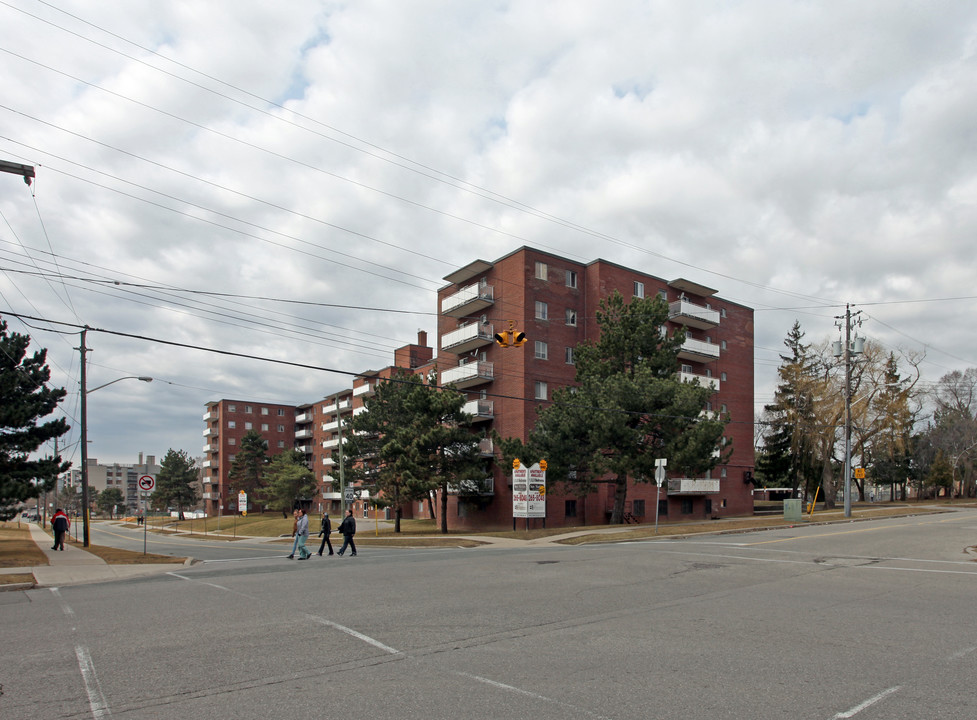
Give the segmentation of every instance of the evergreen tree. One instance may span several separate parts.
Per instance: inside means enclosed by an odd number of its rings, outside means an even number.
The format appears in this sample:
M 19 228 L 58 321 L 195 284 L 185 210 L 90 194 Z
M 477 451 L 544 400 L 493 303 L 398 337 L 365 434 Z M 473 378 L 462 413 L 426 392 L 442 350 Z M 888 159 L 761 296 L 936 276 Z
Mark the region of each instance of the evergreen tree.
M 71 465 L 56 455 L 47 455 L 40 458 L 33 456 L 43 444 L 65 434 L 69 428 L 64 417 L 39 423 L 42 418 L 51 414 L 66 394 L 65 390 L 46 387 L 51 373 L 46 363 L 46 350 L 42 349 L 27 357 L 30 336 L 7 332 L 7 324 L 0 320 L 0 520 L 12 518 L 17 505 L 31 498 L 35 498 L 54 488 L 57 475 L 66 471 Z
M 597 482 L 610 482 L 616 487 L 611 523 L 623 523 L 628 479 L 644 483 L 654 479 L 655 458 L 667 458 L 670 472 L 702 473 L 723 461 L 712 454 L 719 447 L 727 419 L 706 415 L 702 412 L 714 391 L 710 388 L 681 381 L 677 376 L 678 354 L 686 336 L 681 329 L 670 337 L 662 331 L 669 317 L 669 306 L 661 297 L 635 298 L 629 304 L 616 292 L 600 302 L 596 318 L 600 333 L 597 341 L 580 344 L 575 353 L 577 386 L 557 389 L 552 404 L 540 411 L 539 419 L 530 434 L 526 463 L 542 458 L 549 461 L 548 475 L 585 493 Z M 519 443 L 504 447 L 504 458 Z
M 120 508 L 124 510 L 125 498 L 120 488 L 112 487 L 114 488 L 108 488 L 99 494 L 96 504 L 100 511 L 109 515 L 110 519 L 114 519 L 116 511 Z
M 256 498 L 260 495 L 259 491 L 265 486 L 265 474 L 269 460 L 267 453 L 268 446 L 267 442 L 257 431 L 251 430 L 246 433 L 242 439 L 234 460 L 229 471 L 229 488 L 236 493 L 243 491 L 248 494 L 249 498 Z
M 314 474 L 305 463 L 304 453 L 294 450 L 281 453 L 272 458 L 266 469 L 267 483 L 258 491 L 258 497 L 270 508 L 284 512 L 309 502 L 316 492 L 316 484 Z
M 156 481 L 156 488 L 150 499 L 151 503 L 158 508 L 166 508 L 175 506 L 178 510 L 180 520 L 185 519 L 184 510 L 194 506 L 201 500 L 194 485 L 198 479 L 198 471 L 193 460 L 186 451 L 169 449 L 162 461 Z

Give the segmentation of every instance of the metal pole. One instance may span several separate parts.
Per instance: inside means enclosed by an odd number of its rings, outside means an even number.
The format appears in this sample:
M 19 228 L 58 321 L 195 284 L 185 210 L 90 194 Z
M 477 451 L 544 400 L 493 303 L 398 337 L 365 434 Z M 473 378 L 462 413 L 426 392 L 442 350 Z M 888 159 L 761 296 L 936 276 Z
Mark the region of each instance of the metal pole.
M 851 370 L 851 319 L 850 304 L 846 304 L 846 313 L 845 318 L 846 328 L 844 352 L 845 372 L 845 454 L 844 471 L 844 515 L 847 519 L 851 517 L 851 400 L 850 384 Z
M 89 487 L 87 437 L 87 353 L 86 339 L 88 326 L 81 331 L 80 354 L 81 363 L 80 372 L 80 406 L 81 460 L 82 506 L 83 534 L 83 547 L 89 547 L 90 536 L 89 531 L 89 514 L 88 510 L 89 494 Z
M 657 484 L 656 499 L 656 505 L 655 528 L 655 534 L 659 533 L 658 532 L 659 513 L 660 497 L 660 492 L 661 484 L 659 483 Z

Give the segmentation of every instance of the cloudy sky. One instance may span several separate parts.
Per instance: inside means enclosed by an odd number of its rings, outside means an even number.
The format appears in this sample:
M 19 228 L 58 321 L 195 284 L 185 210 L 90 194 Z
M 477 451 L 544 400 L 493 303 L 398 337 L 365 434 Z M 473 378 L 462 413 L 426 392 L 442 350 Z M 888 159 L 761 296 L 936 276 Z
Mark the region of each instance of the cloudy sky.
M 36 166 L 35 184 L 0 173 L 0 309 L 44 320 L 4 319 L 48 349 L 54 383 L 70 390 L 64 408 L 73 423 L 67 455 L 78 461 L 79 324 L 110 331 L 89 331 L 89 388 L 126 376 L 153 376 L 153 384 L 122 381 L 89 396 L 91 455 L 101 461 L 134 462 L 139 452 L 161 456 L 171 447 L 201 455 L 204 403 L 221 398 L 307 403 L 351 384 L 348 374 L 275 365 L 258 357 L 353 372 L 390 365 L 393 349 L 437 328 L 435 293 L 446 273 L 477 258 L 494 260 L 525 244 L 585 262 L 600 258 L 668 279 L 686 276 L 756 309 L 756 400 L 769 403 L 783 339 L 796 319 L 813 342 L 837 337 L 834 320 L 850 302 L 863 311 L 862 334 L 890 349 L 926 354 L 923 370 L 931 382 L 951 370 L 977 366 L 975 241 L 977 219 L 977 3 L 967 0 L 825 2 L 773 0 L 551 2 L 250 0 L 166 1 L 0 0 L 0 160 Z M 207 353 L 196 346 L 255 358 Z

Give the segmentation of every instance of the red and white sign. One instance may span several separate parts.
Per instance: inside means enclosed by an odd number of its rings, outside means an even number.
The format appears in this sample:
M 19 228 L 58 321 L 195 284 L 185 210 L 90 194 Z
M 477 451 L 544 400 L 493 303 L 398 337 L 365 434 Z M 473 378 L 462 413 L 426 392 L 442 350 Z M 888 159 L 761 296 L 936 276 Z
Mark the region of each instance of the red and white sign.
M 526 518 L 545 518 L 546 514 L 545 492 L 546 478 L 546 471 L 540 468 L 538 463 L 528 468 L 524 466 L 513 470 L 513 517 Z
M 150 475 L 144 475 L 139 478 L 138 483 L 139 489 L 144 492 L 151 492 L 154 490 L 156 482 L 155 477 Z

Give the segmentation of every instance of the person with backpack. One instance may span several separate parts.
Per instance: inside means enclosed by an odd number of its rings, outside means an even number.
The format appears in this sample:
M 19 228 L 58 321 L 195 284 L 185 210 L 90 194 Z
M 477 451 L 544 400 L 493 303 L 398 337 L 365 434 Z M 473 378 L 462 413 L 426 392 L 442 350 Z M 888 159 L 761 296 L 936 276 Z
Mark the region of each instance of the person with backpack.
M 70 527 L 70 520 L 65 512 L 59 507 L 52 518 L 52 527 L 55 536 L 53 550 L 64 551 L 64 538 Z

